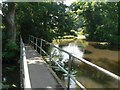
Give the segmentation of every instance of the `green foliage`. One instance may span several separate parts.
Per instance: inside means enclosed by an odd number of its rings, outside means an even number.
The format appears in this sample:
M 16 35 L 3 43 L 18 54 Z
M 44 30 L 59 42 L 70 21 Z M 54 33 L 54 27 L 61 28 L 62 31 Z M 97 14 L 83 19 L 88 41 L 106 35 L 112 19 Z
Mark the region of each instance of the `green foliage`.
M 6 2 L 7 3 L 2 3 L 2 13 L 3 11 L 2 20 L 2 27 L 3 25 L 2 32 L 2 56 L 3 62 L 6 61 L 6 62 L 10 62 L 10 63 L 16 59 L 18 59 L 15 57 L 19 57 L 19 51 L 18 42 L 19 32 L 17 29 L 16 31 L 10 30 L 8 28 L 8 24 L 6 19 L 8 15 L 8 11 L 9 13 L 8 8 L 8 3 Z M 15 33 L 17 35 L 17 39 L 15 42 L 12 38 L 14 35 Z M 11 25 L 13 25 L 12 22 Z M 16 40 L 16 37 L 15 38 Z M 17 60 L 16 61 L 17 63 Z
M 52 41 L 52 39 L 57 37 L 59 36 L 70 35 L 71 33 L 74 34 L 69 30 L 73 29 L 73 22 L 72 18 L 68 12 L 66 10 L 67 6 L 65 5 L 61 2 L 57 3 L 58 2 L 28 2 L 24 3 L 20 2 L 22 3 L 15 3 L 15 19 L 17 33 L 16 31 L 17 37 L 19 36 L 19 31 L 22 36 L 24 40 L 24 42 L 28 42 L 28 35 L 33 35 L 37 37 L 42 38 L 48 41 Z M 11 33 L 15 33 L 13 32 L 9 32 L 8 27 L 7 29 L 6 17 L 8 13 L 8 3 L 3 3 L 3 14 L 5 14 L 1 17 L 3 17 L 3 26 L 5 26 L 3 30 L 3 37 L 2 35 L 3 43 L 3 57 L 6 61 L 7 60 L 11 59 L 15 57 L 19 50 L 18 46 L 10 40 L 8 40 L 12 38 L 8 35 Z
M 19 51 L 19 48 L 17 44 L 13 42 L 11 41 L 13 40 L 8 40 L 8 43 L 7 43 L 3 52 L 3 59 L 9 62 L 16 57 Z
M 50 41 L 54 38 L 56 38 L 56 37 L 65 35 L 70 34 L 70 31 L 73 27 L 73 21 L 69 14 L 66 12 L 66 8 L 67 8 L 63 3 L 49 2 L 38 2 L 32 3 L 28 2 L 30 3 L 18 3 L 17 5 L 16 16 L 17 22 L 20 28 L 22 36 L 24 37 L 24 41 L 25 40 L 29 39 L 27 38 L 29 34 L 31 34 L 37 37 L 45 39 L 48 41 Z
M 77 20 L 77 19 L 81 19 L 82 20 L 81 27 L 81 28 L 85 27 L 87 29 L 84 31 L 87 35 L 88 33 L 87 37 L 89 40 L 106 41 L 111 43 L 112 44 L 120 44 L 117 40 L 118 40 L 119 35 L 118 34 L 118 3 L 116 2 L 83 2 L 77 1 L 79 2 L 74 2 L 71 6 L 72 11 L 76 14 L 77 17 L 76 21 L 76 22 L 80 22 L 78 21 Z

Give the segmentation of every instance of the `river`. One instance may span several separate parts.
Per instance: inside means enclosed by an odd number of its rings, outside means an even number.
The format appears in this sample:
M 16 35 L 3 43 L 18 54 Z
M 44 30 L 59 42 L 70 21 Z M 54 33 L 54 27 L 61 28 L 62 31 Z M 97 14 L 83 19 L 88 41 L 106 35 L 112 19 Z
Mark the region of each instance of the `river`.
M 119 51 L 117 50 L 111 50 L 107 48 L 102 48 L 96 47 L 97 43 L 102 43 L 100 42 L 92 42 L 80 39 L 71 40 L 67 39 L 61 39 L 59 40 L 54 40 L 53 43 L 55 45 L 58 47 L 62 48 L 64 50 L 69 52 L 73 55 L 79 58 L 84 58 L 90 62 L 91 62 L 108 70 L 111 72 L 116 73 L 114 74 L 119 75 L 118 68 L 118 55 Z M 90 66 L 85 64 L 80 61 L 74 59 L 72 65 L 72 73 L 74 77 L 75 78 L 80 82 L 87 88 L 118 88 L 118 81 L 108 76 L 100 71 L 97 70 Z M 61 65 L 67 69 L 66 65 L 69 57 L 66 53 L 60 51 L 54 48 L 52 48 L 51 51 L 52 54 L 57 57 L 58 56 L 62 58 L 60 59 L 55 58 L 57 62 L 57 59 L 61 64 Z M 65 84 L 67 83 L 67 79 L 66 74 L 58 70 L 56 72 L 61 79 Z M 71 79 L 71 83 L 70 87 L 72 88 L 76 88 L 78 87 Z M 104 44 L 103 45 L 104 47 Z

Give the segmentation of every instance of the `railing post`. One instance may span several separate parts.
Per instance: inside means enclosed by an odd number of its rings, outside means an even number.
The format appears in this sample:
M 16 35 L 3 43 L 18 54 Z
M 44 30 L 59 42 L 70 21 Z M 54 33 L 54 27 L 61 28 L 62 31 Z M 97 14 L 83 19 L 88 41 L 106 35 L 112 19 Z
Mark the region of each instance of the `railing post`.
M 28 42 L 30 45 L 30 35 L 27 37 L 29 38 Z
M 31 36 L 31 45 L 33 45 L 33 36 Z
M 23 75 L 22 68 L 23 70 L 22 65 L 22 44 L 21 35 L 20 37 L 20 74 L 21 72 L 20 77 L 20 87 L 23 88 Z
M 33 49 L 34 47 L 34 36 L 33 38 Z
M 42 55 L 42 39 L 40 39 L 40 55 Z
M 29 35 L 29 44 L 31 44 L 31 35 Z
M 50 51 L 50 58 L 49 56 L 50 62 L 51 65 L 52 63 L 51 64 L 52 60 L 52 53 Z M 50 43 L 50 48 L 51 50 L 52 46 Z
M 71 55 L 69 55 L 68 66 L 68 76 L 67 74 L 68 78 L 68 83 L 67 87 L 68 85 L 67 90 L 70 90 L 70 80 L 71 68 L 71 63 L 72 59 L 71 61 Z
M 36 52 L 37 50 L 37 37 L 36 39 Z

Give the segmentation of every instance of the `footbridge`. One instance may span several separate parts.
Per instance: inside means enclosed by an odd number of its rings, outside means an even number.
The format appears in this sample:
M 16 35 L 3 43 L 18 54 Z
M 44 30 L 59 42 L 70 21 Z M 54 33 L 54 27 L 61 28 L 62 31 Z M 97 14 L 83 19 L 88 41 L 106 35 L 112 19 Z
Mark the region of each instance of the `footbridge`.
M 34 88 L 45 88 L 45 90 L 69 90 L 73 87 L 71 87 L 71 82 L 74 82 L 77 86 L 77 88 L 83 90 L 87 90 L 87 88 L 79 81 L 75 78 L 71 71 L 72 71 L 72 66 L 73 60 L 77 60 L 93 68 L 94 68 L 100 72 L 104 72 L 103 73 L 119 82 L 120 82 L 120 77 L 117 75 L 97 65 L 93 64 L 93 63 L 86 60 L 85 59 L 76 57 L 70 53 L 44 40 L 30 35 L 29 38 L 29 44 L 24 44 L 21 36 L 20 39 L 20 46 L 21 50 L 20 55 L 20 59 L 21 83 L 21 87 L 25 89 L 29 89 L 34 90 Z M 58 51 L 59 51 L 68 55 L 68 58 L 66 67 L 65 67 L 61 64 L 64 64 L 60 62 L 62 58 L 61 59 L 61 54 L 54 54 Z M 67 78 L 66 81 L 66 83 L 63 83 L 59 77 L 58 74 L 55 73 L 55 70 L 59 70 L 65 73 Z M 48 48 L 54 48 L 54 51 L 52 52 L 48 51 Z

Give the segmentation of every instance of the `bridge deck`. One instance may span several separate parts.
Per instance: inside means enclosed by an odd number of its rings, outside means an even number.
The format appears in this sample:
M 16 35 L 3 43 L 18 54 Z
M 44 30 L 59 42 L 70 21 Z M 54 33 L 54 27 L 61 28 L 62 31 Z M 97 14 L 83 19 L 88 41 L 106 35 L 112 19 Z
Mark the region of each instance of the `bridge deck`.
M 52 90 L 56 88 L 59 89 L 57 88 L 61 88 L 61 87 L 58 83 L 57 81 L 52 74 L 48 68 L 49 68 L 45 61 L 41 58 L 43 57 L 40 57 L 39 53 L 36 53 L 38 52 L 34 50 L 31 46 L 25 45 L 26 53 L 27 62 L 28 66 L 29 73 L 31 85 L 32 88 L 51 88 Z

